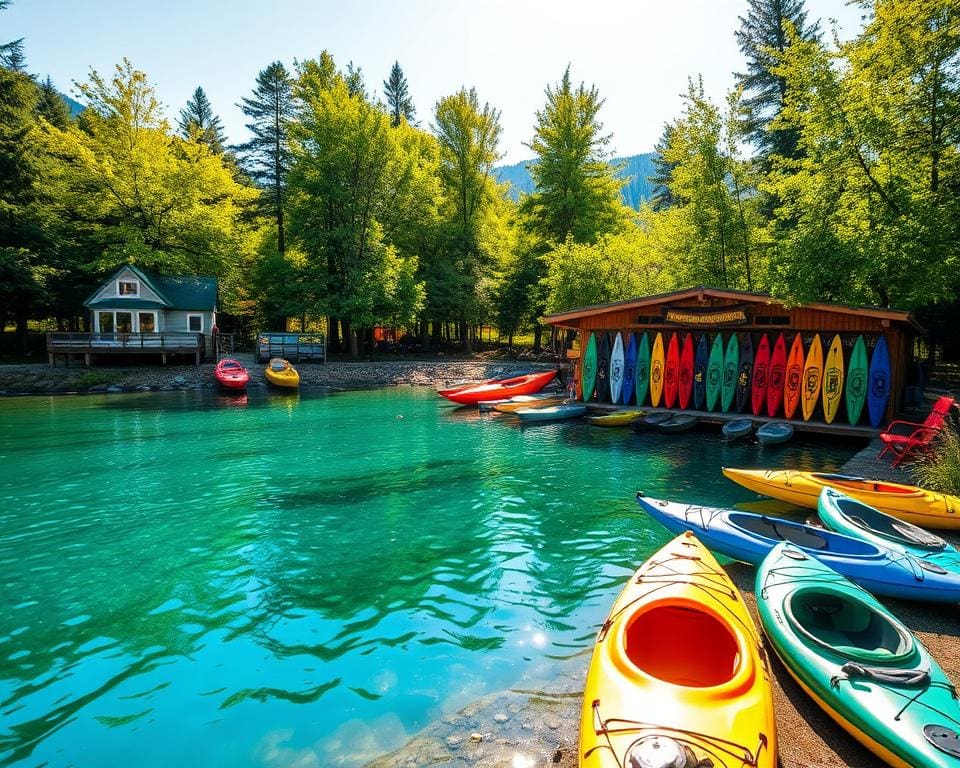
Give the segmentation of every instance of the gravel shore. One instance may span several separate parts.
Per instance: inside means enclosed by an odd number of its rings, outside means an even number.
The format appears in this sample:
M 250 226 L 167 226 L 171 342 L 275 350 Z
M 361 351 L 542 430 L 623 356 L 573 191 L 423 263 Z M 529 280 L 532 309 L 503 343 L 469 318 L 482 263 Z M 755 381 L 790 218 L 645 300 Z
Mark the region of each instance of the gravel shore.
M 296 364 L 302 387 L 327 387 L 337 389 L 354 389 L 396 385 L 438 386 L 458 381 L 482 380 L 494 376 L 508 376 L 536 369 L 547 369 L 558 366 L 552 363 L 477 357 L 455 357 L 432 360 L 379 360 L 360 362 L 329 361 L 323 364 L 311 363 Z M 79 365 L 51 367 L 39 364 L 0 365 L 0 395 L 117 392 L 152 389 L 191 388 L 216 388 L 213 374 L 214 364 L 167 366 L 96 367 L 86 368 Z M 238 359 L 248 367 L 251 375 L 250 387 L 267 387 L 262 365 L 254 362 L 252 355 L 237 355 Z

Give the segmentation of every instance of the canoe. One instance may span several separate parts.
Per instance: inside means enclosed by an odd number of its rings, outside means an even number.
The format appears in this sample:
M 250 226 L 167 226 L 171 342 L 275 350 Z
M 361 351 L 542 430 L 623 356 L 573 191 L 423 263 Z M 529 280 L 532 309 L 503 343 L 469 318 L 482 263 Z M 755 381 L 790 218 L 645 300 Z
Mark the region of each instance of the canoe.
M 740 351 L 740 355 L 735 394 L 736 412 L 744 412 L 751 395 L 751 387 L 754 357 L 754 351 L 751 334 L 747 331 L 743 336 Z
M 679 378 L 679 335 L 673 332 L 670 336 L 665 357 L 664 370 L 664 380 L 663 391 L 664 407 L 673 408 L 677 401 Z
M 638 346 L 636 334 L 629 332 L 624 361 L 624 374 L 620 402 L 625 405 L 630 403 L 634 398 L 636 379 L 636 370 Z
M 645 412 L 641 410 L 625 410 L 605 415 L 588 417 L 587 421 L 595 426 L 608 427 L 626 426 L 631 424 L 635 420 L 645 415 Z
M 960 497 L 937 493 L 913 486 L 837 474 L 805 472 L 790 470 L 750 470 L 723 468 L 724 476 L 755 492 L 785 501 L 798 506 L 816 509 L 822 487 L 833 487 L 881 511 L 905 521 L 925 528 L 960 529 Z
M 234 390 L 244 390 L 249 382 L 249 373 L 245 367 L 237 360 L 230 358 L 224 358 L 217 363 L 214 372 L 214 376 L 218 384 L 225 389 Z
M 679 407 L 684 410 L 689 407 L 693 396 L 695 352 L 692 333 L 685 333 L 681 345 L 678 384 L 678 395 Z
M 792 425 L 786 422 L 770 422 L 763 425 L 757 430 L 756 435 L 759 441 L 763 445 L 775 445 L 787 442 L 793 437 L 794 429 Z
M 457 390 L 449 394 L 440 393 L 449 400 L 462 405 L 474 405 L 481 401 L 500 399 L 522 395 L 535 394 L 544 388 L 557 375 L 555 370 L 533 373 Z
M 755 623 L 744 605 L 743 597 L 709 551 L 692 536 L 682 534 L 651 556 L 627 582 L 598 633 L 587 675 L 580 726 L 579 757 L 580 768 L 620 768 L 624 766 L 747 766 L 773 768 L 777 765 L 777 743 L 771 684 L 772 677 Z
M 707 338 L 705 334 L 701 334 L 696 346 L 694 369 L 693 396 L 693 407 L 697 410 L 701 410 L 705 407 L 706 399 L 707 370 L 709 357 L 709 346 Z
M 865 343 L 861 334 L 855 342 L 848 366 L 845 393 L 845 400 L 848 422 L 852 425 L 856 425 L 859 421 L 866 400 L 867 390 L 868 362 Z
M 786 345 L 784 336 L 781 332 L 777 338 L 772 351 L 768 377 L 767 396 L 767 415 L 772 418 L 776 416 L 781 406 L 783 400 L 787 358 L 786 353 Z
M 797 333 L 794 338 L 787 360 L 784 387 L 783 402 L 785 418 L 792 419 L 800 402 L 802 391 L 803 371 L 805 356 L 803 342 L 801 334 Z
M 787 541 L 812 557 L 820 560 L 876 595 L 928 602 L 956 603 L 960 598 L 960 575 L 928 567 L 920 559 L 846 535 L 787 519 L 736 510 L 684 504 L 637 495 L 640 508 L 675 534 L 690 530 L 711 550 L 753 565 L 758 565 L 778 543 Z
M 734 332 L 728 341 L 724 357 L 721 390 L 721 404 L 723 412 L 728 412 L 733 402 L 736 389 L 740 346 L 737 336 Z
M 520 395 L 498 402 L 493 406 L 492 410 L 502 413 L 512 413 L 521 408 L 530 407 L 543 407 L 560 404 L 564 402 L 564 398 L 560 396 L 548 395 Z
M 889 353 L 885 338 L 881 335 L 878 339 L 871 357 L 868 375 L 868 385 L 867 400 L 870 422 L 873 427 L 878 427 L 884 417 L 890 395 L 891 379 L 891 373 Z
M 766 403 L 770 368 L 771 356 L 768 338 L 766 334 L 762 334 L 756 352 L 751 387 L 751 411 L 754 416 L 759 416 Z
M 804 421 L 809 421 L 813 414 L 820 396 L 823 374 L 823 355 L 822 346 L 819 334 L 816 334 L 811 342 L 804 365 L 801 390 L 801 407 Z
M 523 422 L 533 422 L 556 421 L 581 417 L 587 413 L 587 408 L 584 404 L 571 403 L 542 407 L 521 408 L 513 412 Z
M 622 334 L 616 333 L 613 337 L 609 366 L 610 402 L 615 404 L 620 402 L 621 395 L 624 377 L 624 348 Z
M 299 387 L 300 379 L 299 375 L 295 368 L 286 360 L 282 358 L 271 358 L 268 363 L 264 371 L 265 377 L 269 383 L 277 387 L 287 389 L 295 389 Z
M 595 391 L 597 367 L 597 344 L 595 334 L 589 333 L 583 353 L 580 374 L 581 397 L 584 402 L 589 401 L 593 398 Z
M 693 414 L 687 413 L 676 413 L 671 418 L 659 422 L 656 426 L 659 431 L 666 433 L 679 433 L 689 431 L 695 428 L 699 422 L 699 417 Z
M 631 425 L 634 431 L 641 432 L 656 428 L 661 423 L 669 420 L 678 415 L 674 412 L 662 411 L 648 414 L 633 421 Z
M 823 488 L 818 501 L 818 516 L 825 526 L 832 530 L 882 546 L 906 553 L 951 572 L 960 574 L 960 551 L 940 537 L 924 529 L 884 513 L 833 488 Z
M 723 338 L 721 333 L 717 333 L 712 344 L 707 366 L 706 393 L 706 405 L 708 411 L 714 411 L 721 394 L 724 366 L 724 353 Z
M 824 419 L 828 424 L 833 422 L 842 401 L 842 393 L 844 381 L 844 357 L 842 343 L 838 333 L 832 341 L 825 358 L 822 387 L 822 403 Z
M 651 406 L 658 407 L 662 396 L 664 383 L 664 350 L 663 337 L 661 333 L 657 333 L 655 337 L 651 352 L 649 367 L 650 375 L 650 385 L 649 389 Z
M 437 394 L 445 397 L 450 394 L 478 386 L 495 382 L 499 380 L 495 377 L 480 381 L 461 381 L 448 384 L 443 387 L 436 389 Z
M 722 434 L 725 439 L 729 441 L 747 437 L 753 432 L 753 420 L 744 418 L 742 419 L 733 419 L 725 422 L 721 429 Z
M 957 733 L 960 728 L 960 711 L 951 682 L 919 641 L 877 600 L 819 561 L 788 545 L 778 545 L 763 562 L 756 575 L 757 608 L 761 623 L 772 647 L 794 679 L 828 715 L 885 763 L 900 768 L 955 768 L 960 762 Z
M 598 357 L 597 362 L 596 385 L 597 400 L 600 402 L 610 402 L 610 384 L 609 377 L 610 355 L 610 334 L 606 332 L 600 332 L 600 336 L 598 344 Z
M 635 380 L 634 384 L 635 396 L 635 401 L 638 406 L 643 405 L 648 395 L 650 384 L 650 346 L 648 333 L 644 332 L 641 337 L 638 348 L 636 365 L 635 370 Z

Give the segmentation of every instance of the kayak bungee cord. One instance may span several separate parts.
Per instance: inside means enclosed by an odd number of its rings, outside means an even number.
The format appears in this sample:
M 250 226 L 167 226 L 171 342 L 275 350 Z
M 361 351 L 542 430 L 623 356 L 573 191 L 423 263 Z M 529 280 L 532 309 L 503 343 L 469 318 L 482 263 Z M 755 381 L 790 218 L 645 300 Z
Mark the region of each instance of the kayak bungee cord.
M 908 708 L 915 703 L 958 725 L 960 721 L 943 711 L 920 701 L 920 697 L 933 688 L 941 688 L 950 692 L 952 698 L 957 699 L 957 691 L 955 686 L 949 683 L 932 681 L 929 670 L 887 670 L 864 666 L 853 663 L 846 663 L 841 668 L 842 675 L 833 676 L 830 680 L 831 687 L 837 688 L 841 682 L 849 681 L 854 677 L 864 678 L 891 694 L 906 698 L 907 701 L 894 717 L 894 721 L 899 721 Z M 912 687 L 922 685 L 921 689 L 914 695 L 909 697 L 898 688 L 903 687 Z
M 638 731 L 650 731 L 649 738 L 661 735 L 687 747 L 696 747 L 720 761 L 722 767 L 727 764 L 727 757 L 737 760 L 739 765 L 750 766 L 758 766 L 761 752 L 770 745 L 766 734 L 760 733 L 756 750 L 752 751 L 748 747 L 733 741 L 687 729 L 614 717 L 605 720 L 600 714 L 600 700 L 594 700 L 592 704 L 595 734 L 604 736 L 607 743 L 595 746 L 583 754 L 584 758 L 589 757 L 595 750 L 605 748 L 611 751 L 619 765 L 627 766 L 625 759 L 636 742 L 630 745 L 622 758 L 617 753 L 610 738 L 611 734 L 620 734 Z M 687 768 L 711 768 L 715 765 L 710 758 L 697 758 L 698 762 Z M 610 724 L 621 724 L 611 729 Z

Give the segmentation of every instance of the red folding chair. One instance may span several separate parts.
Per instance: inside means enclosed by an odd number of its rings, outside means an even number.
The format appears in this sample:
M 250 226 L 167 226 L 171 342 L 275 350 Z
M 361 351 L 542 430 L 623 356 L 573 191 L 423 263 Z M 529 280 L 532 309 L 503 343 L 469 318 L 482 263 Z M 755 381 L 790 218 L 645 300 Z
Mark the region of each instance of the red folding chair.
M 929 450 L 933 442 L 943 428 L 955 402 L 952 396 L 940 396 L 923 423 L 900 420 L 893 421 L 879 436 L 884 445 L 877 458 L 881 458 L 888 452 L 893 452 L 895 456 L 892 466 L 897 466 L 908 457 L 917 455 Z

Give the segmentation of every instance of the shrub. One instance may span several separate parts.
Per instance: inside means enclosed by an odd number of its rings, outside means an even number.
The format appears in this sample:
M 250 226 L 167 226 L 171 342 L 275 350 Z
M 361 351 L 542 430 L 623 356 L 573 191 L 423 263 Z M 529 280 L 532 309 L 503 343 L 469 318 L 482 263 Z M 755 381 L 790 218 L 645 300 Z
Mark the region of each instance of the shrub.
M 78 388 L 88 388 L 100 385 L 108 385 L 113 383 L 116 378 L 116 374 L 108 371 L 101 371 L 91 370 L 83 373 L 73 380 L 72 384 Z
M 914 465 L 914 472 L 920 485 L 931 490 L 960 496 L 960 437 L 952 426 L 948 425 L 937 438 L 931 451 Z

